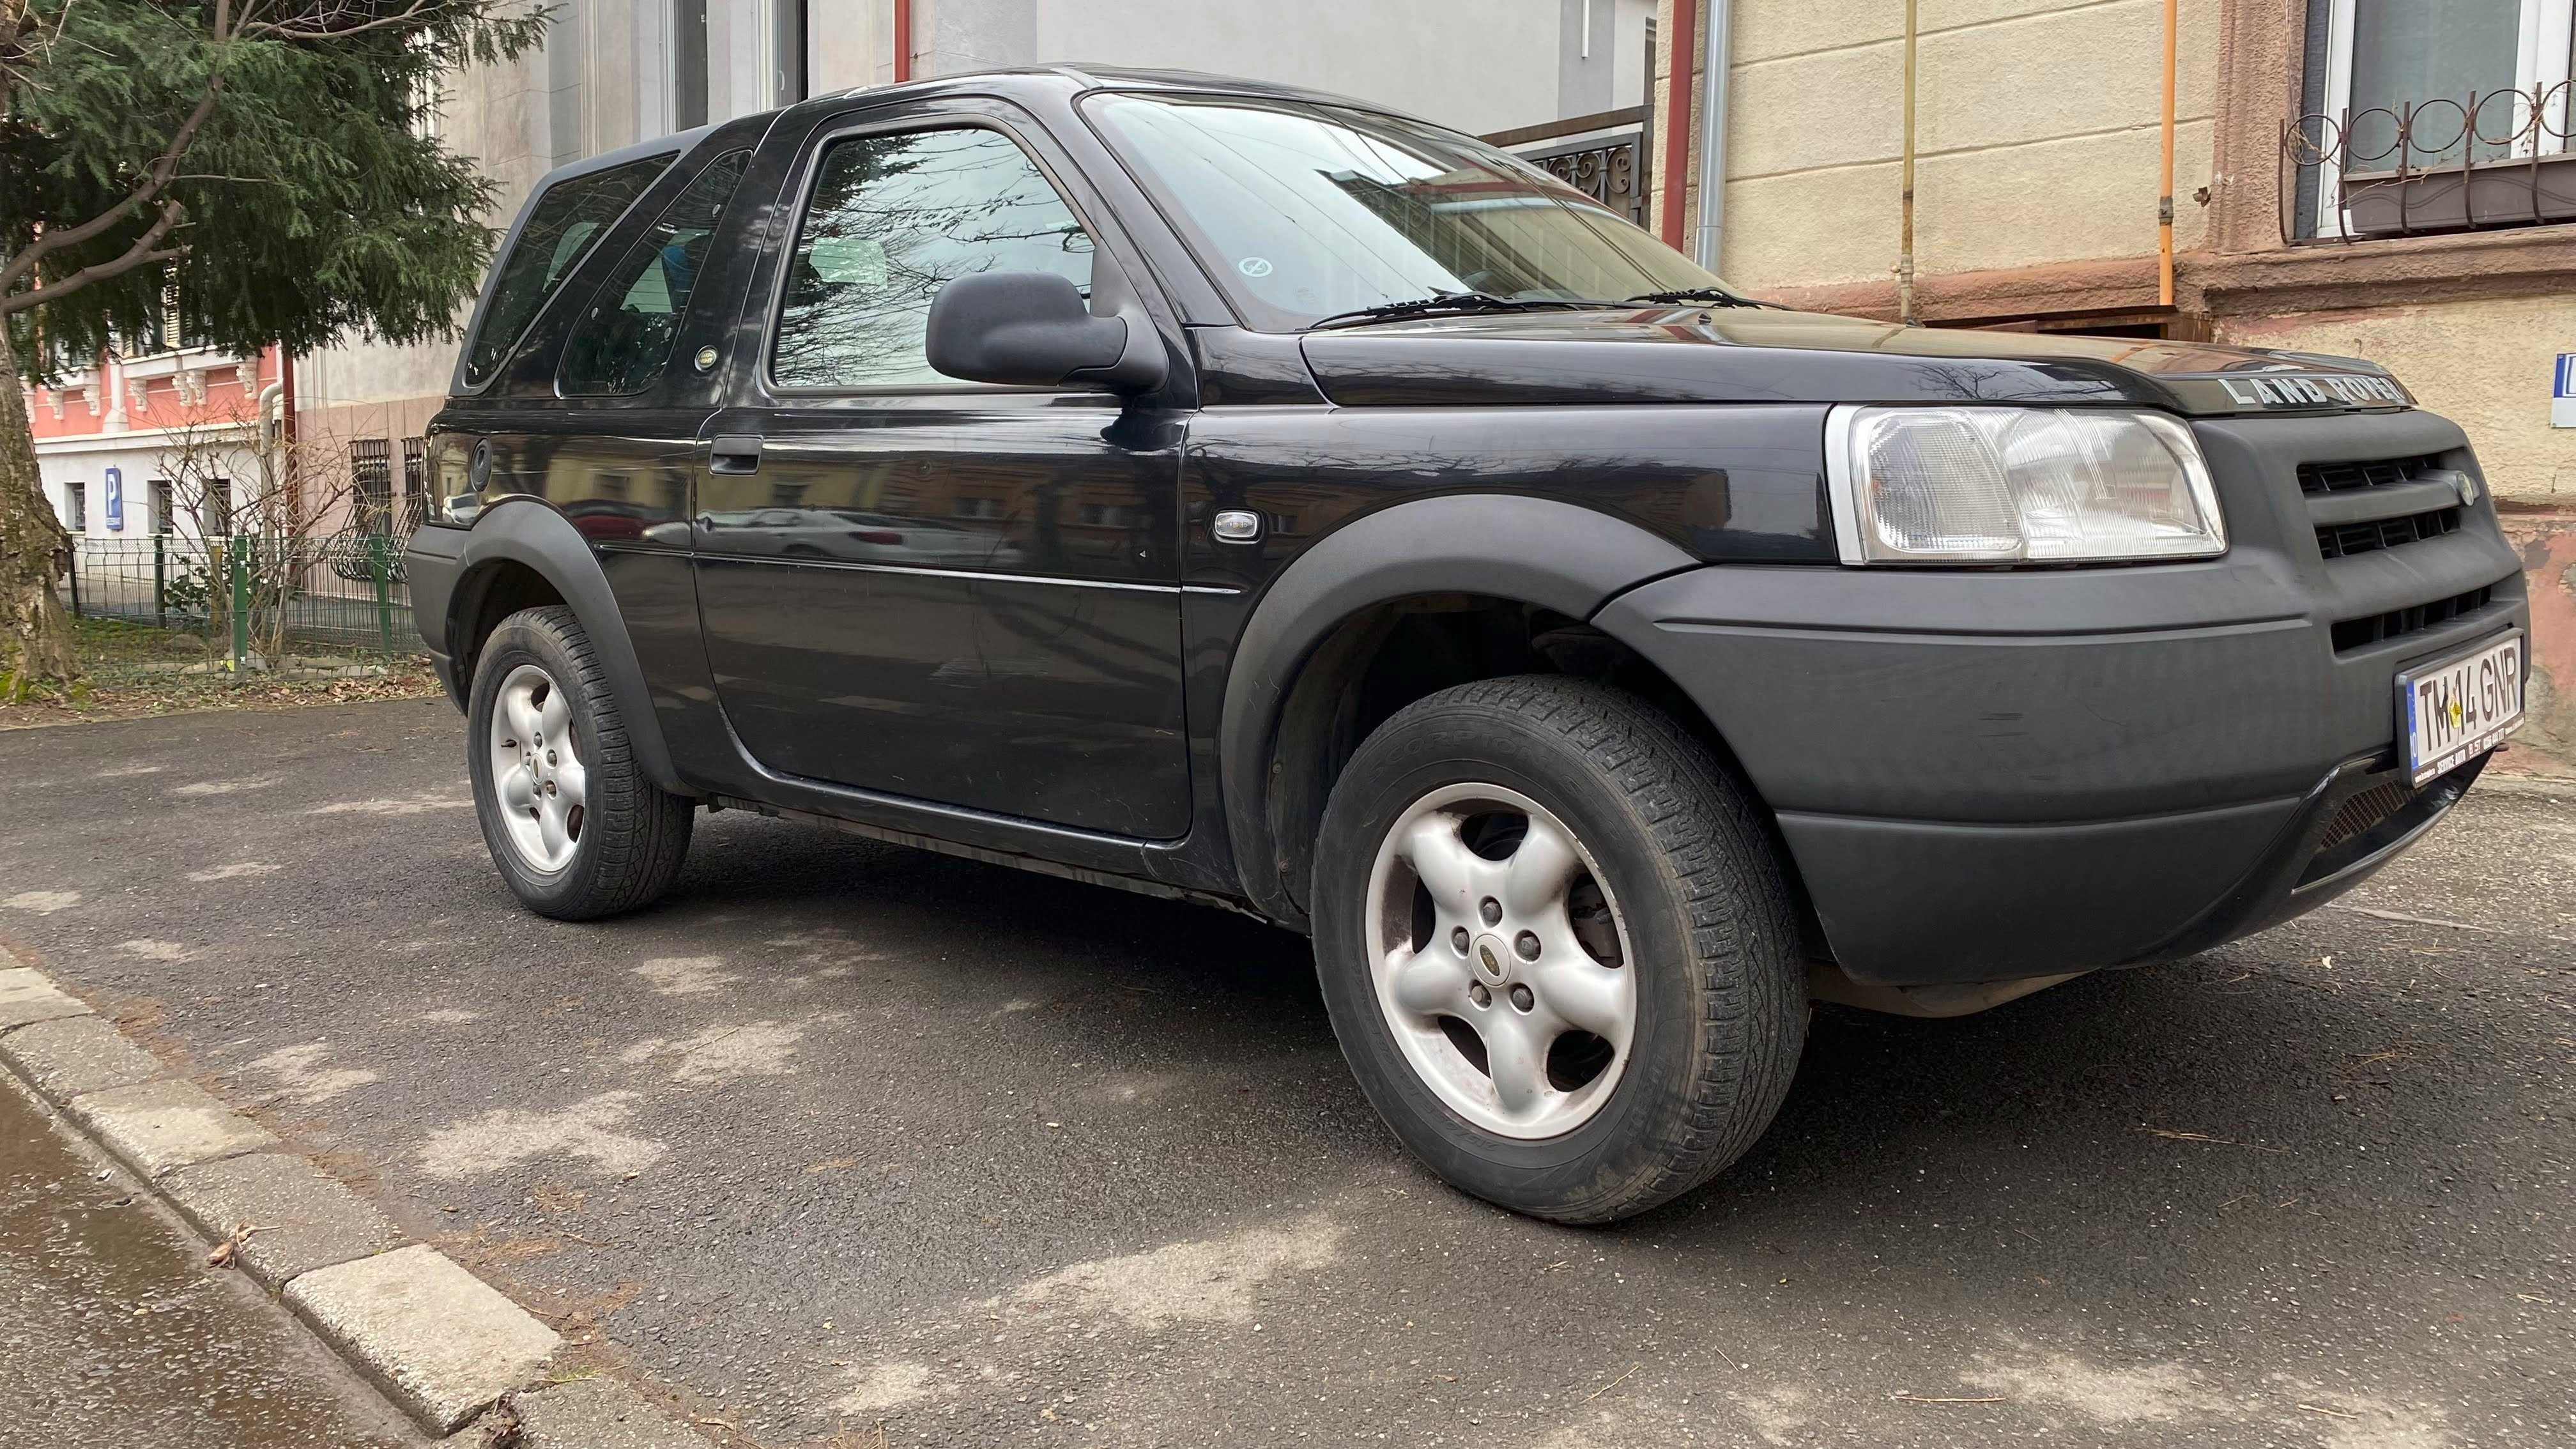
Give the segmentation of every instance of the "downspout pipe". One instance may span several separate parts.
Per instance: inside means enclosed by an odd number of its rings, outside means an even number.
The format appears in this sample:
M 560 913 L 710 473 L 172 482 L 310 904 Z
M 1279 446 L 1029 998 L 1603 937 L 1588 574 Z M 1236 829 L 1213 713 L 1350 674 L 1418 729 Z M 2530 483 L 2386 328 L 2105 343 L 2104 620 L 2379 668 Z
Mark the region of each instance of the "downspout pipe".
M 1918 0 L 1905 0 L 1902 63 L 1902 128 L 1900 182 L 1900 252 L 1895 268 L 1900 323 L 1910 326 L 1916 322 L 1915 284 L 1916 98 L 1918 25 Z
M 2168 308 L 2175 304 L 2174 243 L 2174 174 L 2175 170 L 2178 15 L 2179 0 L 2163 0 L 2162 97 L 2160 151 L 2160 194 L 2158 206 L 2159 256 L 2159 305 Z
M 898 83 L 913 79 L 913 0 L 892 0 L 893 50 L 893 80 Z
M 1658 158 L 1662 174 L 1659 183 L 1659 234 L 1664 243 L 1678 251 L 1683 249 L 1686 184 L 1693 88 L 1690 82 L 1690 66 L 1696 47 L 1698 0 L 1672 0 L 1674 33 L 1669 42 L 1670 66 L 1663 154 Z
M 1698 161 L 1699 217 L 1695 258 L 1703 269 L 1719 273 L 1723 251 L 1732 0 L 1707 0 L 1701 25 L 1703 74 Z

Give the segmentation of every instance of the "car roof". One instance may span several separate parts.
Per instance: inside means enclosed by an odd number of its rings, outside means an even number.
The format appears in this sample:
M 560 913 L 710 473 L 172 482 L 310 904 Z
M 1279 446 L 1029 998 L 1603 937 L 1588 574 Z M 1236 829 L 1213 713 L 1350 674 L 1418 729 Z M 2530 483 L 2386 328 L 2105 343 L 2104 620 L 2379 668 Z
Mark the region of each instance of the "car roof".
M 1396 108 L 1340 94 L 1281 83 L 1187 70 L 1075 63 L 989 69 L 887 85 L 854 87 L 833 97 L 932 95 L 970 90 L 1007 95 L 1014 90 L 1044 90 L 1058 93 L 1109 90 L 1148 93 L 1233 95 L 1265 99 L 1340 106 L 1411 117 Z

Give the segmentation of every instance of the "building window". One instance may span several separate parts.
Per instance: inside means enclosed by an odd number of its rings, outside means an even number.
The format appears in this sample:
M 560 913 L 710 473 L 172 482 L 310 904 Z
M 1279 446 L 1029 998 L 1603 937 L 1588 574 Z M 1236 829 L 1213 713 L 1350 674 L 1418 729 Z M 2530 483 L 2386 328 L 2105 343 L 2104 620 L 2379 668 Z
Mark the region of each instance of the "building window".
M 704 125 L 708 121 L 710 53 L 707 0 L 674 0 L 672 15 L 673 37 L 673 129 L 685 130 Z
M 171 481 L 165 478 L 154 478 L 147 481 L 147 491 L 149 515 L 147 522 L 148 531 L 158 536 L 172 533 L 175 513 L 173 487 Z
M 357 531 L 380 534 L 388 532 L 391 525 L 391 450 L 389 440 L 382 438 L 354 439 L 350 445 L 353 526 Z
M 86 533 L 87 529 L 87 499 L 85 483 L 74 482 L 67 486 L 65 494 L 66 509 L 65 516 L 68 530 L 76 534 Z
M 436 502 L 430 487 L 427 463 L 427 441 L 425 437 L 410 437 L 402 440 L 402 483 L 405 512 L 403 530 L 406 535 L 426 524 L 436 514 Z
M 229 536 L 233 531 L 232 484 L 228 478 L 217 477 L 205 479 L 196 507 L 200 534 L 207 537 Z
M 2287 140 L 2300 169 L 2294 234 L 2301 237 L 2352 238 L 2576 219 L 2576 157 L 2570 150 L 2571 52 L 2576 52 L 2576 4 L 2568 0 L 2310 0 L 2304 114 Z

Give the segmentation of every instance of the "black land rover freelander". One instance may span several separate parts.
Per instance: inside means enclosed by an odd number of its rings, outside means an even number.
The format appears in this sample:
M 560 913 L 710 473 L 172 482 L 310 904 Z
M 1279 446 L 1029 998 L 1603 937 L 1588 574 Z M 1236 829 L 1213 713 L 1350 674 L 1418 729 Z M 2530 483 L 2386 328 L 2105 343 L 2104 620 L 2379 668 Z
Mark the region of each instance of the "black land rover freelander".
M 1497 1203 L 1568 1222 L 1617 1219 L 1702 1183 L 1761 1133 L 1792 1079 L 1812 996 L 1934 1015 L 1979 1008 L 2077 972 L 2173 960 L 2311 909 L 2385 864 L 2456 802 L 2521 711 L 2527 607 L 2466 438 L 2366 362 L 2183 343 L 1931 330 L 1763 307 L 1529 164 L 1433 125 L 1326 95 L 1185 75 L 1052 69 L 963 77 L 824 98 L 602 157 L 550 176 L 508 235 L 429 444 L 443 508 L 407 553 L 422 633 L 461 706 L 482 829 L 508 886 L 538 913 L 591 918 L 649 903 L 675 879 L 698 807 L 746 809 L 1252 913 L 1311 936 L 1334 1028 L 1370 1100 L 1436 1173 Z

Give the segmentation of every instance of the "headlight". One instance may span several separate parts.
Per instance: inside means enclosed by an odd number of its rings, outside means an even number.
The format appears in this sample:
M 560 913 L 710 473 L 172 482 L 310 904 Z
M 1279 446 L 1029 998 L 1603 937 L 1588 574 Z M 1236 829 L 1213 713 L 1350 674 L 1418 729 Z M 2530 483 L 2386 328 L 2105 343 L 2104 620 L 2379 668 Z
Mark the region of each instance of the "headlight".
M 2188 428 L 2165 413 L 1999 406 L 1907 408 L 1842 406 L 1829 413 L 1826 442 L 1828 477 L 1842 560 L 1847 563 L 2044 563 L 2197 558 L 2222 554 L 2226 547 L 2225 526 L 2205 462 Z

